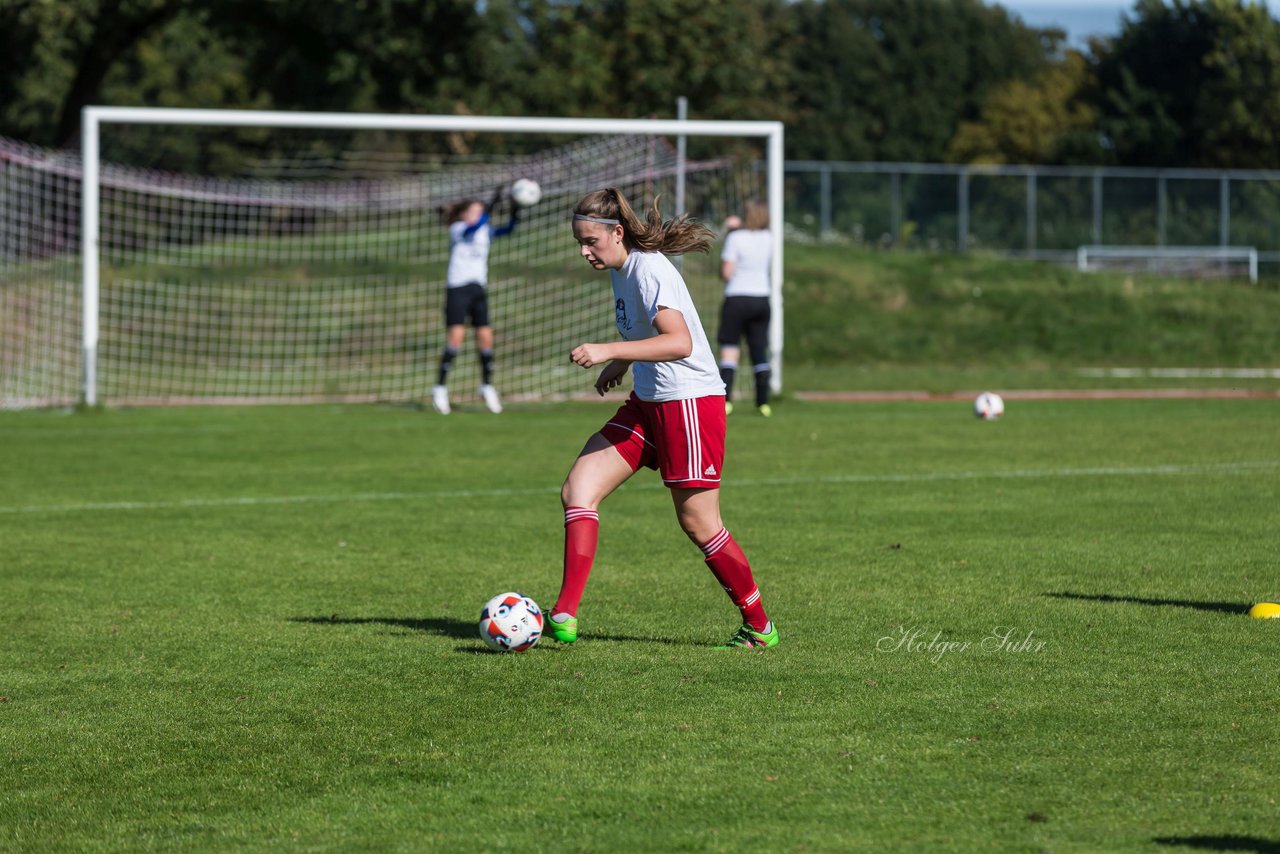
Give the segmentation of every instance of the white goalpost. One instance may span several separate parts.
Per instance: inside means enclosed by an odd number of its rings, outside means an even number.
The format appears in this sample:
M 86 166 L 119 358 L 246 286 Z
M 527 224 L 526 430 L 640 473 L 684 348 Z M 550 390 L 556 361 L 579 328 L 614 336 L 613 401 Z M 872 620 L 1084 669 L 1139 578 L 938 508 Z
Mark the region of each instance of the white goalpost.
M 564 356 L 576 336 L 611 334 L 607 286 L 578 259 L 569 231 L 569 209 L 583 193 L 609 184 L 621 187 L 637 208 L 661 193 L 665 203 L 686 195 L 692 212 L 714 228 L 752 196 L 764 196 L 769 206 L 773 243 L 770 341 L 773 385 L 782 388 L 783 128 L 780 122 L 400 115 L 103 107 L 83 109 L 79 215 L 81 400 L 85 403 L 305 402 L 323 400 L 421 400 L 433 382 L 444 330 L 439 314 L 447 249 L 438 211 L 442 203 L 483 196 L 518 177 L 531 177 L 543 186 L 543 201 L 521 211 L 518 228 L 491 249 L 490 300 L 498 342 L 498 385 L 510 400 L 568 397 L 584 387 Z M 221 179 L 153 172 L 103 161 L 101 134 L 107 125 L 454 134 L 529 134 L 571 140 L 538 152 L 457 165 L 389 163 L 381 173 L 353 178 L 340 170 L 307 180 L 279 176 Z M 719 319 L 718 245 L 707 259 L 686 259 L 685 273 L 711 339 Z M 764 158 L 692 160 L 683 156 L 684 137 L 739 138 L 764 147 Z M 458 386 L 464 397 L 475 359 L 465 352 L 459 356 Z
M 1256 247 L 1248 246 L 1144 246 L 1080 245 L 1076 254 L 1076 266 L 1080 273 L 1105 269 L 1121 271 L 1157 273 L 1201 277 L 1248 277 L 1255 286 L 1258 281 L 1258 253 Z

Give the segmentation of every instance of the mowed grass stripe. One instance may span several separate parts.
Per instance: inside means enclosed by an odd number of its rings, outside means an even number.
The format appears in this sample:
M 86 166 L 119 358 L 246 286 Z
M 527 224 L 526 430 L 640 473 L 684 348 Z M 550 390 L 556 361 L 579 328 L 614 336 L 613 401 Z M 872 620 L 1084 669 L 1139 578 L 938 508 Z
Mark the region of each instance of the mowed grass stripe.
M 856 484 L 961 481 L 987 479 L 1041 479 L 1087 477 L 1116 477 L 1250 474 L 1280 467 L 1280 459 L 1217 464 L 1126 467 L 1100 467 L 943 472 L 900 474 L 859 474 L 798 477 L 741 479 L 726 483 L 725 487 L 794 486 L 814 484 Z M 0 507 L 0 514 L 26 514 L 153 510 L 282 505 L 316 503 L 352 503 L 532 496 L 554 494 L 560 487 L 537 487 L 520 489 L 448 490 L 318 495 L 244 496 L 224 498 L 201 498 L 145 502 L 132 501 Z M 626 489 L 665 489 L 661 482 L 627 483 Z

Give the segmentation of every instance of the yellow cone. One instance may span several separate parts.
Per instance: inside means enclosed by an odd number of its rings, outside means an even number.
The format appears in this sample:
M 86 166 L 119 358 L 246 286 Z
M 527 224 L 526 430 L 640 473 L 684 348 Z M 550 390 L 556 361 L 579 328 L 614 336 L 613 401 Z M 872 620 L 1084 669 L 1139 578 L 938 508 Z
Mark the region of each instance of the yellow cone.
M 1250 617 L 1261 619 L 1270 618 L 1280 618 L 1280 604 L 1271 602 L 1262 602 L 1254 605 L 1249 612 Z

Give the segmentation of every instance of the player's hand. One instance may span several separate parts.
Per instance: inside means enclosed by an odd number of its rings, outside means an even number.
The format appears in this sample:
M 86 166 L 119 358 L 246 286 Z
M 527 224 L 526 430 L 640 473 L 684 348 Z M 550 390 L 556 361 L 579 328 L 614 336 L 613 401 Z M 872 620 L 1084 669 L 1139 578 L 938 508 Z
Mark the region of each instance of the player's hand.
M 496 188 L 490 201 L 486 208 L 488 210 L 493 210 L 499 203 L 503 199 L 507 189 L 504 185 Z
M 614 360 L 609 363 L 601 372 L 596 381 L 595 388 L 600 396 L 604 396 L 608 391 L 621 385 L 626 372 L 629 366 L 629 362 Z
M 591 368 L 610 360 L 611 358 L 609 345 L 605 344 L 583 343 L 570 352 L 571 361 L 583 368 Z

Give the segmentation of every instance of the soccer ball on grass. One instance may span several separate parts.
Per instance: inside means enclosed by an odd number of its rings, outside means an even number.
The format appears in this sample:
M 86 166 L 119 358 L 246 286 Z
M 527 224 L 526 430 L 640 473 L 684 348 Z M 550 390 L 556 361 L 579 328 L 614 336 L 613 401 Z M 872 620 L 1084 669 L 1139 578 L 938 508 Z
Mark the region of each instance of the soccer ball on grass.
M 540 609 L 532 599 L 518 592 L 506 592 L 493 597 L 482 609 L 479 624 L 479 634 L 488 646 L 499 652 L 524 652 L 536 645 L 541 636 L 544 618 Z
M 528 178 L 522 178 L 515 181 L 510 188 L 510 194 L 513 201 L 521 207 L 527 207 L 537 203 L 540 199 L 542 194 L 541 189 L 538 183 Z
M 1001 417 L 1004 412 L 1004 401 L 997 393 L 985 392 L 977 396 L 974 402 L 974 413 L 976 417 L 985 420 L 993 420 Z

